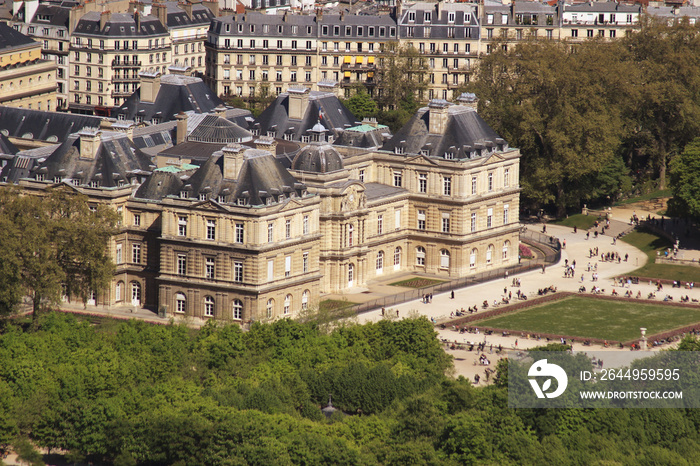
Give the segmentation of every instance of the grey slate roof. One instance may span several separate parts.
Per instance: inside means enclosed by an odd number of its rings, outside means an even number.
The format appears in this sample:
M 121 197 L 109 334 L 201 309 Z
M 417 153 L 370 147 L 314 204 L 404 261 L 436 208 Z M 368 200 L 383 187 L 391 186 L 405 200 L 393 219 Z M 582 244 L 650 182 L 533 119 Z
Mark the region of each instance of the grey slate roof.
M 310 135 L 309 130 L 319 122 L 319 113 L 321 116 L 320 123 L 337 138 L 340 129 L 356 126 L 358 122 L 354 115 L 346 108 L 334 94 L 320 91 L 310 91 L 308 105 L 302 119 L 298 120 L 290 119 L 288 114 L 289 102 L 289 93 L 281 93 L 274 102 L 260 114 L 255 123 L 255 128 L 260 130 L 259 135 L 265 135 L 269 132 L 275 132 L 274 137 L 282 139 L 287 134 L 291 134 L 293 140 L 298 141 L 304 136 Z
M 371 201 L 389 197 L 398 195 L 402 195 L 409 192 L 407 189 L 378 183 L 365 183 L 365 194 L 368 201 Z
M 484 156 L 493 151 L 502 151 L 507 148 L 507 144 L 478 114 L 474 109 L 465 106 L 448 104 L 447 113 L 447 121 L 443 134 L 429 134 L 431 110 L 427 107 L 419 109 L 413 117 L 383 146 L 383 150 L 396 151 L 397 147 L 405 154 L 420 154 L 423 150 L 427 155 L 445 158 L 445 153 L 449 153 L 452 159 L 464 159 Z
M 21 48 L 33 44 L 37 44 L 34 40 L 9 26 L 5 22 L 0 22 L 0 50 L 4 52 L 14 48 Z
M 142 117 L 145 121 L 149 121 L 156 117 L 163 122 L 173 120 L 175 115 L 181 112 L 192 111 L 196 113 L 208 113 L 219 105 L 223 105 L 223 101 L 199 78 L 180 75 L 167 74 L 160 77 L 160 87 L 154 102 L 142 102 L 140 98 L 141 87 L 135 92 L 119 107 L 113 112 L 113 116 L 123 115 L 125 119 L 134 120 L 137 116 Z
M 564 10 L 570 12 L 599 13 L 603 13 L 607 12 L 614 13 L 641 13 L 641 5 L 637 4 L 635 5 L 623 4 L 612 1 L 597 1 L 595 2 L 590 2 L 569 4 L 565 4 Z
M 254 149 L 248 149 L 243 153 L 244 161 L 237 180 L 224 179 L 223 172 L 224 156 L 221 154 L 212 156 L 190 175 L 182 172 L 176 173 L 157 171 L 142 184 L 136 192 L 135 197 L 146 199 L 159 200 L 169 196 L 179 197 L 180 192 L 187 191 L 189 199 L 199 199 L 200 194 L 205 194 L 208 199 L 217 200 L 220 195 L 225 203 L 235 203 L 239 198 L 244 200 L 244 204 L 249 206 L 264 205 L 269 197 L 273 203 L 284 202 L 292 196 L 301 196 L 305 188 L 276 159 L 272 154 L 266 151 Z
M 242 142 L 252 139 L 252 133 L 242 128 L 236 124 L 222 117 L 210 114 L 208 115 L 194 115 L 188 118 L 188 126 L 190 126 L 191 121 L 196 119 L 199 120 L 194 128 L 187 137 L 188 141 L 193 142 L 218 143 L 223 144 Z
M 99 127 L 102 118 L 98 117 L 68 113 L 34 110 L 3 106 L 0 106 L 0 133 L 12 137 L 34 139 L 46 142 L 63 142 L 70 134 L 78 131 L 84 127 Z
M 32 22 L 39 24 L 47 24 L 55 26 L 62 26 L 67 28 L 70 14 L 70 6 L 67 7 L 63 5 L 47 4 L 39 4 Z M 42 19 L 48 17 L 48 20 Z
M 53 180 L 54 178 L 80 180 L 80 184 L 86 184 L 92 181 L 97 181 L 103 187 L 113 187 L 118 186 L 120 182 L 128 183 L 133 176 L 144 176 L 150 173 L 151 167 L 151 158 L 137 149 L 124 133 L 110 132 L 101 132 L 101 139 L 94 158 L 81 158 L 81 146 L 85 142 L 80 138 L 83 132 L 93 134 L 97 131 L 93 129 L 86 129 L 78 133 L 72 134 L 46 158 L 35 166 L 28 175 L 24 172 L 22 177 L 34 178 L 40 172 L 46 180 Z M 8 180 L 18 180 L 17 167 L 8 171 L 4 170 L 2 176 L 8 176 Z
M 192 3 L 192 18 L 189 17 L 185 10 L 179 7 L 179 2 L 168 2 L 162 2 L 166 5 L 167 19 L 167 24 L 168 28 L 189 27 L 195 25 L 209 25 L 214 16 L 211 10 L 199 3 Z
M 332 145 L 321 143 L 311 143 L 299 151 L 292 163 L 292 169 L 300 171 L 319 173 L 327 173 L 343 169 L 344 168 L 343 159 L 336 149 Z
M 19 150 L 5 135 L 0 133 L 0 154 L 16 154 Z
M 168 35 L 168 31 L 160 22 L 156 17 L 148 15 L 141 15 L 140 28 L 136 30 L 136 22 L 132 14 L 122 13 L 112 13 L 109 21 L 107 21 L 103 29 L 100 28 L 101 12 L 88 12 L 79 21 L 73 33 L 83 36 L 137 37 L 148 36 L 163 36 Z

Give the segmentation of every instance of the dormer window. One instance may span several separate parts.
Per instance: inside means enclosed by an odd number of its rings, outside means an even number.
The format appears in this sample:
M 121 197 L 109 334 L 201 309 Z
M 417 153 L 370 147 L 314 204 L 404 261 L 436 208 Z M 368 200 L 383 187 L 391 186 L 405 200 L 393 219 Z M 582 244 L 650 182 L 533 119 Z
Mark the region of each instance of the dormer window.
M 444 155 L 444 159 L 450 160 L 454 159 L 454 154 L 450 152 L 445 152 Z
M 244 198 L 238 198 L 237 201 L 237 205 L 240 206 L 245 206 L 246 204 L 246 202 Z
M 309 143 L 310 138 L 309 137 L 308 135 L 304 135 L 300 138 L 302 139 L 302 143 Z
M 223 196 L 218 196 L 217 198 L 217 202 L 220 203 L 224 203 L 225 201 L 225 197 Z
M 189 196 L 188 192 L 183 190 L 184 191 L 180 191 L 179 197 L 183 199 L 187 199 Z
M 36 180 L 39 181 L 45 181 L 45 175 L 42 173 L 38 173 L 36 176 Z
M 92 180 L 94 181 L 90 181 L 89 186 L 91 188 L 98 188 L 100 186 L 100 182 L 96 180 Z
M 397 146 L 396 148 L 395 146 L 395 154 L 404 154 L 404 148 L 402 147 Z
M 273 200 L 273 198 L 271 197 L 267 197 L 266 200 L 266 205 L 271 205 Z
M 202 193 L 200 194 L 199 195 L 199 200 L 202 201 L 206 201 L 207 199 L 207 198 L 206 194 Z

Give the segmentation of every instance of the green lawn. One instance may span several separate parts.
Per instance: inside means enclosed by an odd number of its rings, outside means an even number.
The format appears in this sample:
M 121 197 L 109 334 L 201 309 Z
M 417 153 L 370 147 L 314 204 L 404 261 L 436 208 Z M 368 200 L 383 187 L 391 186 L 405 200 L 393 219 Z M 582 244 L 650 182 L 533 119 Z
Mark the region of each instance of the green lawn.
M 408 279 L 393 283 L 390 284 L 390 286 L 399 286 L 413 288 L 422 288 L 439 284 L 446 282 L 442 280 L 431 279 L 419 277 L 414 277 Z
M 598 219 L 598 215 L 592 215 L 574 214 L 576 215 L 571 215 L 566 218 L 561 219 L 551 222 L 553 224 L 565 226 L 573 228 L 575 226 L 580 229 L 584 229 L 585 230 L 591 228 Z
M 515 331 L 556 334 L 586 338 L 595 338 L 619 341 L 630 341 L 640 336 L 639 327 L 647 327 L 647 335 L 652 335 L 700 321 L 700 310 L 651 304 L 642 304 L 634 300 L 626 301 L 613 301 L 579 297 L 571 297 L 559 301 L 538 306 L 491 319 L 479 321 L 470 325 L 509 329 Z
M 320 302 L 319 307 L 320 311 L 336 311 L 348 308 L 356 304 L 355 302 L 351 302 L 346 300 L 341 300 L 327 299 Z
M 630 275 L 651 278 L 686 281 L 700 282 L 700 267 L 676 265 L 664 264 L 656 264 L 657 251 L 662 251 L 669 247 L 672 247 L 672 243 L 666 239 L 644 231 L 634 231 L 623 237 L 622 240 L 636 247 L 646 253 L 649 259 L 646 265 L 630 273 Z
M 653 199 L 662 198 L 668 198 L 673 196 L 671 189 L 667 189 L 663 190 L 658 190 L 642 195 L 622 201 L 615 203 L 615 205 L 624 205 Z

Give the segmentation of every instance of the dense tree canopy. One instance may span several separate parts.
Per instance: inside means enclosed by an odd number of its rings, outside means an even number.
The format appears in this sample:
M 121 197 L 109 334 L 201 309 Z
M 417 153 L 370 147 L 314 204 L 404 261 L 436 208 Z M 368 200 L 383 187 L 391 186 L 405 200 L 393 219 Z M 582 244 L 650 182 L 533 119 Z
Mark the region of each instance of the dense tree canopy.
M 0 263 L 0 313 L 7 313 L 13 310 L 23 295 L 32 298 L 35 315 L 42 307 L 57 303 L 64 291 L 86 299 L 91 291 L 99 291 L 107 285 L 112 276 L 113 266 L 107 248 L 108 242 L 116 227 L 116 213 L 104 206 L 90 206 L 86 197 L 65 188 L 54 189 L 44 195 L 26 195 L 13 188 L 2 188 L 0 192 Z
M 429 321 L 420 319 L 342 326 L 329 333 L 320 332 L 316 325 L 285 320 L 270 324 L 257 324 L 247 333 L 235 326 L 211 323 L 197 331 L 178 325 L 157 326 L 135 321 L 83 322 L 70 315 L 43 313 L 33 331 L 7 320 L 0 336 L 0 449 L 7 443 L 27 445 L 16 439 L 29 438 L 39 446 L 69 450 L 71 458 L 107 464 L 164 464 L 382 464 L 395 465 L 418 464 L 448 465 L 467 464 L 684 464 L 700 451 L 700 417 L 692 410 L 514 410 L 507 408 L 507 391 L 502 384 L 477 389 L 464 379 L 453 380 L 443 374 L 450 364 Z M 319 409 L 327 404 L 330 393 L 338 412 L 327 420 Z

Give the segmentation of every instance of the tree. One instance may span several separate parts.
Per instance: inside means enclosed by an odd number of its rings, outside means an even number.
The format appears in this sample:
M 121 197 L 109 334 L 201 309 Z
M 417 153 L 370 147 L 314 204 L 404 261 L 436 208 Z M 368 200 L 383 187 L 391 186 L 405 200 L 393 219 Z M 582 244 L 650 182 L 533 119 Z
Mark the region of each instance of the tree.
M 379 102 L 381 106 L 392 108 L 401 107 L 402 103 L 413 102 L 417 94 L 420 95 L 427 87 L 427 81 L 426 76 L 429 70 L 425 57 L 420 54 L 411 44 L 401 44 L 397 41 L 385 43 L 379 58 L 379 65 L 377 69 L 378 85 L 381 92 Z
M 343 102 L 343 103 L 353 114 L 357 119 L 361 120 L 367 117 L 375 117 L 378 109 L 377 104 L 368 93 L 363 90 L 358 90 L 353 96 Z
M 624 133 L 623 119 L 618 104 L 627 92 L 627 73 L 618 44 L 593 41 L 573 46 L 564 42 L 544 41 L 531 41 L 507 50 L 497 46 L 494 52 L 484 57 L 476 73 L 477 82 L 469 87 L 480 97 L 480 110 L 485 118 L 512 146 L 519 147 L 522 153 L 521 176 L 524 197 L 534 204 L 555 204 L 558 215 L 563 216 L 567 207 L 577 206 L 581 200 L 592 199 L 590 187 L 604 169 L 612 163 Z
M 672 210 L 674 215 L 685 216 L 700 218 L 700 138 L 696 138 L 689 144 L 685 148 L 682 154 L 670 161 L 670 178 L 673 197 L 669 204 L 669 209 Z
M 105 206 L 90 207 L 86 197 L 64 188 L 54 189 L 44 196 L 23 194 L 12 188 L 0 189 L 0 225 L 4 227 L 0 240 L 0 283 L 8 287 L 0 295 L 3 302 L 1 309 L 14 309 L 20 296 L 29 295 L 33 302 L 34 318 L 46 306 L 58 303 L 64 291 L 79 296 L 85 301 L 92 291 L 98 292 L 107 286 L 112 275 L 114 266 L 110 258 L 107 247 L 110 238 L 116 231 L 117 217 L 114 211 Z

